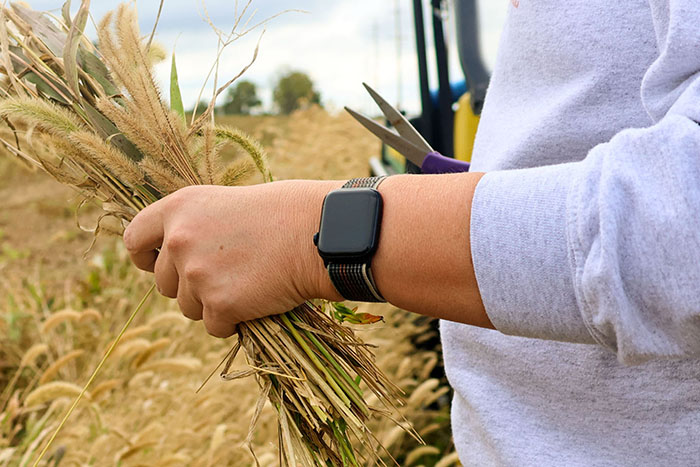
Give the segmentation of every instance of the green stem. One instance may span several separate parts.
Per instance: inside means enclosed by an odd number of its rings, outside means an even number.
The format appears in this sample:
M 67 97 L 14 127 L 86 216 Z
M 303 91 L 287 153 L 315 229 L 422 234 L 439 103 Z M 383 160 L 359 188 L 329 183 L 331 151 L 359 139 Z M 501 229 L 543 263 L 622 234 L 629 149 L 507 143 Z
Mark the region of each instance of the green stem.
M 311 333 L 307 330 L 303 330 L 304 334 L 311 340 L 318 349 L 328 360 L 341 378 L 338 383 L 343 385 L 344 392 L 348 395 L 359 409 L 367 416 L 369 415 L 369 411 L 366 407 L 362 397 L 362 392 L 327 350 L 323 344 Z
M 323 366 L 314 353 L 303 338 L 297 331 L 287 316 L 284 314 L 279 316 L 294 338 L 299 344 L 312 362 L 324 375 L 329 384 L 344 403 L 349 407 L 351 406 L 351 402 L 348 397 L 329 373 Z
M 304 330 L 305 335 L 314 343 L 321 352 L 330 362 L 340 374 L 351 386 L 360 397 L 363 397 L 363 393 L 359 386 L 347 373 L 339 364 L 335 358 L 329 353 L 325 345 L 316 338 L 312 333 L 307 330 Z M 290 316 L 297 322 L 302 322 L 293 312 L 289 312 Z
M 348 439 L 346 433 L 339 428 L 336 423 L 332 423 L 331 426 L 335 437 L 339 447 L 342 458 L 343 464 L 346 465 L 346 459 L 349 460 L 352 465 L 356 467 L 360 467 L 359 466 L 353 452 Z

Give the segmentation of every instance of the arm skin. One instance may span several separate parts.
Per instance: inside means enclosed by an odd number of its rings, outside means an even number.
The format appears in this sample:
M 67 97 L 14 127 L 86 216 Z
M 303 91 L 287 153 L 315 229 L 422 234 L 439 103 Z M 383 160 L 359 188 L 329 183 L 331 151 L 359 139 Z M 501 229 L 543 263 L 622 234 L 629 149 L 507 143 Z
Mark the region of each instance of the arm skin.
M 373 260 L 372 267 L 379 290 L 389 302 L 398 307 L 424 315 L 489 328 L 494 328 L 485 312 L 477 284 L 472 261 L 469 235 L 471 203 L 475 188 L 483 173 L 440 175 L 404 175 L 387 178 L 378 188 L 384 199 L 384 210 L 378 250 Z
M 196 186 L 185 188 L 151 205 L 136 216 L 124 233 L 124 242 L 136 267 L 155 273 L 158 290 L 165 296 L 176 298 L 184 315 L 192 319 L 202 319 L 209 333 L 218 337 L 227 337 L 235 333 L 236 323 L 286 311 L 307 299 L 322 298 L 338 301 L 342 299 L 334 288 L 312 241 L 313 234 L 318 230 L 322 202 L 327 192 L 341 187 L 344 181 L 281 181 L 252 187 Z M 390 303 L 407 310 L 425 315 L 493 329 L 484 309 L 473 269 L 469 239 L 471 201 L 481 173 L 441 175 L 399 175 L 388 178 L 378 187 L 384 201 L 384 211 L 378 249 L 371 265 L 379 290 Z

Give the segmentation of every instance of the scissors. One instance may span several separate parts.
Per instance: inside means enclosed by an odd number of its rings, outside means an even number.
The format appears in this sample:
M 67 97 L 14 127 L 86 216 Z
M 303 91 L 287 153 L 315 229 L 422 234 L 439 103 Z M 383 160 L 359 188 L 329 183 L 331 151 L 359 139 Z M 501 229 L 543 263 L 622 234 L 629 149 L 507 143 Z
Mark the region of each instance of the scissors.
M 425 174 L 433 174 L 467 172 L 471 164 L 467 162 L 444 156 L 432 148 L 406 118 L 367 84 L 363 82 L 363 85 L 379 107 L 390 124 L 396 131 L 390 129 L 359 113 L 347 107 L 344 109 L 349 113 L 361 124 L 385 143 L 395 149 L 410 161 L 421 168 L 421 172 Z

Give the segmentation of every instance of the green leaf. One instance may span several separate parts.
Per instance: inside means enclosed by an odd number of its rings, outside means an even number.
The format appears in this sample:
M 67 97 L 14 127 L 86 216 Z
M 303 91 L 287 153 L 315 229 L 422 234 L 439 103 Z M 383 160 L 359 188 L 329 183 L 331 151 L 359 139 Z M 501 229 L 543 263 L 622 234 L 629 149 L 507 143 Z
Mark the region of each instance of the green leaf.
M 357 313 L 357 307 L 351 309 L 342 303 L 338 302 L 334 302 L 332 305 L 334 309 L 333 312 L 335 318 L 340 322 L 347 322 L 353 324 L 372 324 L 383 320 L 383 317 L 366 313 Z
M 68 92 L 63 85 L 58 83 L 54 80 L 43 74 L 39 74 L 32 72 L 28 72 L 24 75 L 24 79 L 34 84 L 40 93 L 53 99 L 63 104 L 69 104 L 54 88 L 55 87 L 59 89 L 67 96 Z M 53 86 L 49 85 L 49 81 Z
M 20 325 L 21 319 L 27 316 L 18 305 L 13 295 L 9 294 L 7 296 L 8 310 L 4 313 L 3 317 L 7 324 L 9 338 L 14 341 L 18 341 L 22 335 L 22 330 Z
M 83 106 L 88 119 L 92 125 L 103 138 L 108 139 L 115 147 L 119 149 L 128 157 L 135 162 L 140 161 L 144 157 L 132 142 L 127 139 L 112 122 L 96 109 L 84 101 Z
M 37 287 L 33 284 L 30 283 L 27 279 L 23 279 L 22 282 L 23 287 L 28 291 L 30 295 L 34 300 L 40 308 L 43 308 L 43 300 L 41 297 L 41 286 Z
M 78 49 L 88 19 L 90 2 L 89 0 L 82 0 L 81 5 L 71 25 L 67 40 L 64 46 L 63 53 L 63 57 L 66 79 L 68 85 L 76 97 L 80 95 L 78 79 L 78 65 L 77 61 Z
M 79 49 L 78 55 L 83 70 L 100 84 L 107 96 L 112 96 L 118 94 L 119 91 L 109 77 L 109 71 L 99 57 L 92 53 L 83 49 Z
M 172 59 L 171 69 L 170 86 L 170 105 L 172 110 L 173 110 L 185 120 L 185 115 L 183 103 L 179 85 L 175 59 L 175 55 L 173 52 Z
M 98 270 L 93 270 L 89 272 L 89 273 L 86 279 L 87 291 L 92 295 L 99 295 L 102 291 L 103 287 L 102 286 L 102 281 Z
M 10 44 L 9 46 L 9 50 L 16 55 L 23 61 L 26 63 L 30 63 L 30 61 L 25 55 L 22 47 L 15 46 Z M 20 74 L 26 70 L 26 66 L 18 60 L 11 60 L 12 67 L 15 74 Z

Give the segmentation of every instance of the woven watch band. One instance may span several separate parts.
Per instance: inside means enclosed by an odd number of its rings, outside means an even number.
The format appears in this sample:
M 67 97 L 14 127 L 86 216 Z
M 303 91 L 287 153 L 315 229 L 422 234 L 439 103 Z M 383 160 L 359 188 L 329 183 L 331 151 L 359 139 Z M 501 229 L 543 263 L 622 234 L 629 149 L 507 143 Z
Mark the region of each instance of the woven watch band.
M 370 267 L 366 264 L 337 264 L 329 263 L 327 268 L 332 282 L 340 295 L 347 300 L 369 302 L 384 302 L 386 301 L 377 290 L 372 277 Z
M 384 302 L 386 301 L 379 292 L 374 281 L 369 263 L 342 263 L 338 264 L 332 263 L 328 263 L 327 268 L 331 281 L 341 296 L 348 300 L 370 302 Z M 341 188 L 371 188 L 376 189 L 386 177 L 364 177 L 352 179 L 345 183 Z
M 386 177 L 384 176 L 380 176 L 376 177 L 368 177 L 354 178 L 345 183 L 341 188 L 370 188 L 377 189 L 378 187 Z

